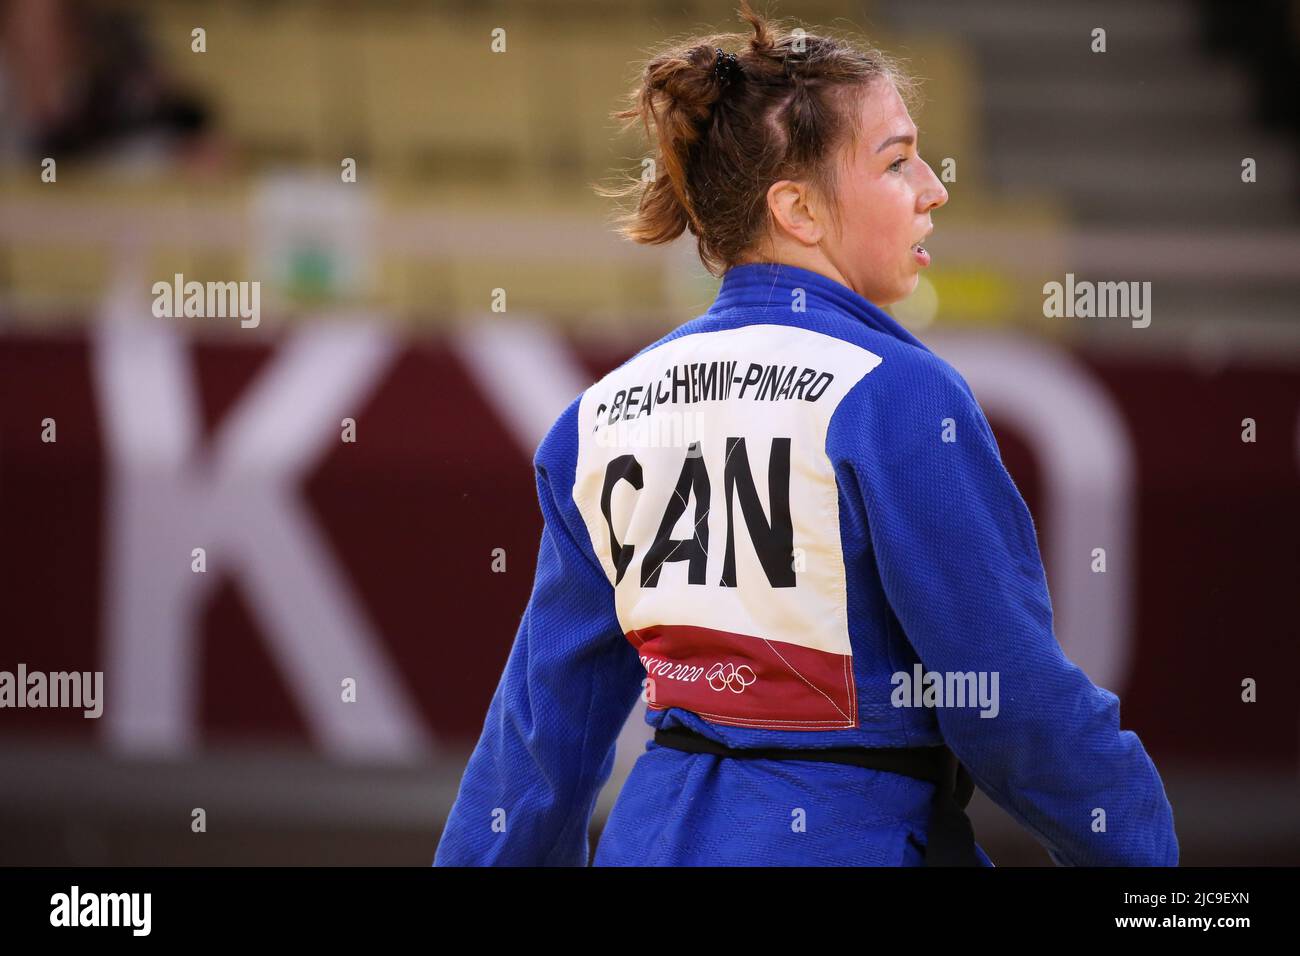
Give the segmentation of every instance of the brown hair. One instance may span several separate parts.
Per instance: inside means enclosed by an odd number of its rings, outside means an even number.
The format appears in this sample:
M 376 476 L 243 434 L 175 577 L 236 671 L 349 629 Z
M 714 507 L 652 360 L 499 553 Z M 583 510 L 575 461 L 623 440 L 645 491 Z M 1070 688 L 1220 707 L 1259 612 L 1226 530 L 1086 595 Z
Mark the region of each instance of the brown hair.
M 877 79 L 892 82 L 906 100 L 912 99 L 916 86 L 892 58 L 873 48 L 835 37 L 792 30 L 751 10 L 748 0 L 743 0 L 738 14 L 752 26 L 754 35 L 722 34 L 671 42 L 648 60 L 627 108 L 610 114 L 629 128 L 640 122 L 654 147 L 654 178 L 637 178 L 613 188 L 595 186 L 601 196 L 635 200 L 635 207 L 617 217 L 619 233 L 639 243 L 658 244 L 675 240 L 686 228 L 697 237 L 700 259 L 715 277 L 740 262 L 767 234 L 770 220 L 766 197 L 769 186 L 782 179 L 807 180 L 827 203 L 837 227 L 837 170 L 831 158 L 848 135 L 856 142 L 862 98 Z M 720 48 L 741 47 L 733 56 L 719 56 Z

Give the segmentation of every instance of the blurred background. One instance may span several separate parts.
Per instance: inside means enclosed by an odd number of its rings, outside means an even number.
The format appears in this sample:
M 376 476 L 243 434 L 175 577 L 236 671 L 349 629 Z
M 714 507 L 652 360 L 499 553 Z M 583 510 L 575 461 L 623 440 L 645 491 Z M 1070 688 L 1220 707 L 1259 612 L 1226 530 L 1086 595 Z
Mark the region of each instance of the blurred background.
M 431 3 L 0 0 L 0 670 L 104 672 L 104 711 L 0 709 L 0 864 L 428 864 L 530 593 L 541 527 L 530 457 L 551 421 L 589 382 L 708 306 L 717 288 L 687 239 L 656 249 L 620 241 L 590 184 L 640 172 L 646 144 L 611 120 L 649 48 L 670 37 L 741 29 L 728 0 L 515 0 Z M 1121 695 L 1123 726 L 1138 732 L 1165 779 L 1186 864 L 1300 864 L 1300 98 L 1300 2 L 789 1 L 766 12 L 870 39 L 925 78 L 920 149 L 952 196 L 935 217 L 934 264 L 895 315 L 966 375 L 994 426 L 1007 465 L 1034 513 L 1063 647 L 1097 682 Z M 1150 282 L 1150 320 L 1045 316 L 1044 283 L 1076 281 Z M 183 281 L 260 283 L 259 319 L 156 317 L 153 285 Z M 1049 865 L 1045 851 L 978 792 L 971 808 L 978 838 L 998 865 Z M 647 736 L 638 703 L 593 820 L 592 840 Z

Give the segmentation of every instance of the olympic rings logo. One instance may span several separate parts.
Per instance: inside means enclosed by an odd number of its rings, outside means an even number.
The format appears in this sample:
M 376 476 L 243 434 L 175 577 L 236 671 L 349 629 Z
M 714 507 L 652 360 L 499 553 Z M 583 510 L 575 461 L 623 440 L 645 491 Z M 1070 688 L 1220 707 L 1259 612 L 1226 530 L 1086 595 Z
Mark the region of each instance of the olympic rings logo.
M 706 674 L 706 679 L 713 690 L 718 691 L 729 690 L 737 694 L 742 693 L 745 688 L 756 681 L 756 673 L 747 665 L 741 665 L 737 667 L 729 662 L 725 664 L 715 663 Z

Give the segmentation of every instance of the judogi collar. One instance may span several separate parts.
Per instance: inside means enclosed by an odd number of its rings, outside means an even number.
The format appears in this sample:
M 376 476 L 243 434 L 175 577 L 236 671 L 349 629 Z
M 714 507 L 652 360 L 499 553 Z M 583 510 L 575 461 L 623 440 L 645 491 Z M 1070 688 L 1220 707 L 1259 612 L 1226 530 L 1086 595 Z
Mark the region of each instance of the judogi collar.
M 929 352 L 924 344 L 886 312 L 850 288 L 829 277 L 810 270 L 782 263 L 763 262 L 734 266 L 724 274 L 717 297 L 708 310 L 710 314 L 737 308 L 790 308 L 796 290 L 802 289 L 804 294 L 803 308 L 807 311 L 828 310 L 848 315 L 883 333 Z

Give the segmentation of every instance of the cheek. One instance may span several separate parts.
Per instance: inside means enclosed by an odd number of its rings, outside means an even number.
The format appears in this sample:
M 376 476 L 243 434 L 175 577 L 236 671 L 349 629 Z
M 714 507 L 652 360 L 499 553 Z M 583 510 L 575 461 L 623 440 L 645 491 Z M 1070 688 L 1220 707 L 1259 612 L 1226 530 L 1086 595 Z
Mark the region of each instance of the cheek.
M 895 181 L 882 180 L 848 190 L 843 196 L 844 232 L 848 247 L 864 258 L 860 260 L 868 270 L 888 274 L 906 271 L 913 261 L 909 246 L 915 220 L 911 206 L 912 198 L 908 185 L 899 179 Z
M 897 217 L 891 214 L 887 199 L 879 195 L 859 197 L 854 203 L 850 231 L 858 248 L 870 250 L 878 257 L 885 253 L 896 244 L 895 239 L 897 232 Z

